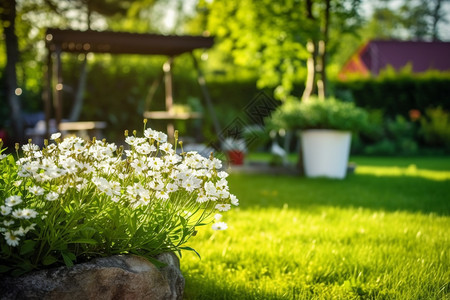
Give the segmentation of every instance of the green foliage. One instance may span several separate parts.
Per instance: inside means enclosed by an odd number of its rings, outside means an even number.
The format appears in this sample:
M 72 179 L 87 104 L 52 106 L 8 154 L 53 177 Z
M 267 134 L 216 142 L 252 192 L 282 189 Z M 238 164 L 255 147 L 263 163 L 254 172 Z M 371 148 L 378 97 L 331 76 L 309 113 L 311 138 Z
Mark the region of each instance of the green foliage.
M 207 249 L 202 254 L 202 260 L 189 253 L 181 258 L 181 268 L 186 280 L 185 299 L 318 299 L 447 299 L 450 295 L 448 282 L 450 265 L 449 253 L 450 241 L 447 234 L 450 223 L 450 208 L 448 204 L 448 187 L 450 175 L 450 158 L 353 158 L 357 165 L 356 172 L 343 181 L 301 178 L 289 176 L 231 174 L 229 178 L 230 186 L 240 198 L 247 201 L 231 216 L 233 220 L 228 236 L 222 236 L 211 231 L 202 231 L 193 242 L 196 248 Z M 418 172 L 429 170 L 436 174 L 445 173 L 447 178 L 440 181 L 415 176 L 393 175 L 376 175 L 378 170 L 396 168 L 407 169 L 410 164 L 416 164 Z M 357 173 L 364 168 L 371 168 L 371 172 L 365 174 Z
M 403 72 L 397 73 L 387 72 L 376 78 L 362 79 L 355 79 L 343 82 L 335 82 L 336 94 L 350 93 L 352 98 L 358 106 L 364 107 L 370 109 L 381 109 L 386 116 L 393 117 L 399 115 L 408 116 L 410 110 L 415 109 L 419 110 L 423 114 L 430 107 L 435 107 L 440 106 L 445 110 L 450 110 L 450 102 L 448 96 L 450 93 L 450 73 L 440 73 L 431 71 L 423 74 L 415 74 Z
M 369 122 L 369 126 L 366 127 L 365 130 L 360 132 L 361 141 L 363 145 L 359 147 L 359 152 L 354 153 L 362 153 L 370 155 L 414 155 L 418 153 L 419 147 L 417 137 L 417 125 L 402 116 L 398 115 L 393 119 L 388 117 L 386 118 L 383 117 L 380 110 L 375 110 L 370 112 Z
M 359 131 L 367 125 L 368 117 L 367 113 L 361 108 L 356 107 L 354 103 L 340 101 L 334 98 L 329 98 L 325 100 L 321 100 L 314 97 L 308 100 L 299 101 L 295 98 L 282 104 L 272 115 L 271 122 L 274 127 L 292 130 L 301 129 L 333 129 L 353 131 Z
M 129 150 L 101 141 L 94 140 L 86 142 L 76 136 L 61 140 L 57 134 L 51 136 L 56 141 L 42 149 L 30 143 L 23 146 L 23 155 L 15 161 L 12 155 L 0 155 L 0 266 L 0 271 L 17 276 L 33 270 L 60 265 L 72 266 L 76 262 L 82 262 L 91 258 L 121 254 L 134 254 L 149 258 L 166 251 L 196 250 L 185 246 L 189 239 L 196 234 L 198 227 L 211 223 L 214 211 L 228 211 L 232 205 L 238 205 L 238 199 L 228 191 L 227 173 L 220 171 L 221 162 L 213 157 L 205 158 L 194 152 L 178 154 L 167 141 L 167 135 L 149 128 L 144 131 L 144 137 L 128 136 L 124 141 L 130 146 Z M 213 229 L 219 230 L 226 229 L 226 224 L 218 221 L 221 216 L 216 214 Z M 179 141 L 176 133 L 175 144 Z
M 445 111 L 440 107 L 434 109 L 430 108 L 426 110 L 426 116 L 420 119 L 421 126 L 420 133 L 423 137 L 426 143 L 431 146 L 445 147 L 448 150 L 450 150 L 450 115 L 448 111 Z
M 321 34 L 324 12 L 324 3 L 320 1 L 311 1 L 311 11 L 306 4 L 296 1 L 274 1 L 235 0 L 225 2 L 221 1 L 201 2 L 200 6 L 207 11 L 207 30 L 217 37 L 217 43 L 216 50 L 223 55 L 225 64 L 233 63 L 242 68 L 253 70 L 258 77 L 258 88 L 276 88 L 276 97 L 284 100 L 292 92 L 294 84 L 302 81 L 306 76 L 306 60 L 310 55 L 306 48 L 306 42 L 310 39 L 317 41 L 323 38 Z M 330 57 L 335 53 L 341 39 L 360 22 L 357 9 L 361 1 L 355 0 L 337 1 L 331 0 L 330 33 L 327 44 L 328 49 L 327 53 Z

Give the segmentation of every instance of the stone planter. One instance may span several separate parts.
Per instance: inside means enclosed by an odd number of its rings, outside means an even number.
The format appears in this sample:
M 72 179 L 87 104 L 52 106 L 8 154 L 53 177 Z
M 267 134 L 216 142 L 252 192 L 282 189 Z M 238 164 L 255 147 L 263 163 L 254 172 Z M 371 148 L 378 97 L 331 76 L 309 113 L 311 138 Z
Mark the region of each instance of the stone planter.
M 301 137 L 303 156 L 303 161 L 306 177 L 326 177 L 340 179 L 345 178 L 347 169 L 351 138 L 351 133 L 347 131 L 331 130 L 314 129 L 302 131 Z
M 124 299 L 136 300 L 140 299 L 171 300 L 182 299 L 185 282 L 179 268 L 179 259 L 172 253 L 163 253 L 155 258 L 168 265 L 158 268 L 147 260 L 141 257 L 130 255 L 124 256 L 120 255 L 104 258 L 98 258 L 86 263 L 78 264 L 70 268 L 63 267 L 33 272 L 17 278 L 7 277 L 0 278 L 0 299 L 46 299 L 50 300 L 89 299 L 95 300 Z

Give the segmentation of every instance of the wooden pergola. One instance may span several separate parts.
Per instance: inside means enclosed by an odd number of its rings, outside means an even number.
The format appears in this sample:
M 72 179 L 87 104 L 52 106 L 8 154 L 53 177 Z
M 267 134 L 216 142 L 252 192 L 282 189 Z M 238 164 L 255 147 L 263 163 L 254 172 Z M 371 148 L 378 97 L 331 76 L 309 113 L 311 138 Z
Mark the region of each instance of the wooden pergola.
M 176 56 L 186 53 L 190 53 L 198 75 L 197 79 L 210 114 L 211 114 L 215 130 L 219 135 L 220 129 L 205 82 L 203 74 L 193 53 L 194 49 L 204 49 L 212 47 L 214 41 L 212 37 L 198 36 L 177 36 L 106 31 L 84 31 L 53 29 L 47 29 L 45 40 L 48 51 L 46 82 L 46 92 L 44 96 L 47 136 L 49 135 L 49 122 L 51 118 L 53 104 L 54 116 L 59 130 L 95 129 L 98 123 L 94 122 L 82 122 L 62 123 L 63 91 L 61 52 L 79 53 L 139 54 L 144 55 L 160 55 L 167 56 L 169 60 L 162 66 L 165 86 L 165 111 L 148 111 L 144 113 L 144 118 L 168 120 L 168 135 L 172 134 L 174 130 L 172 121 L 179 119 L 184 120 L 201 117 L 198 113 L 179 113 L 173 111 L 172 63 Z

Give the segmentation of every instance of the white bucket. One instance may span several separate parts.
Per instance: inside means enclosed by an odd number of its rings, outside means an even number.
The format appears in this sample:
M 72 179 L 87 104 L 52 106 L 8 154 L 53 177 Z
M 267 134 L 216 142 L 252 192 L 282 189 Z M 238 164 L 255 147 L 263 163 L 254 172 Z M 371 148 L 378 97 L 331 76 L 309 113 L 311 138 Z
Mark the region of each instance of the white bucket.
M 351 138 L 351 133 L 347 131 L 316 129 L 304 130 L 301 136 L 303 156 L 303 161 L 306 177 L 327 177 L 341 179 L 345 178 L 347 170 Z

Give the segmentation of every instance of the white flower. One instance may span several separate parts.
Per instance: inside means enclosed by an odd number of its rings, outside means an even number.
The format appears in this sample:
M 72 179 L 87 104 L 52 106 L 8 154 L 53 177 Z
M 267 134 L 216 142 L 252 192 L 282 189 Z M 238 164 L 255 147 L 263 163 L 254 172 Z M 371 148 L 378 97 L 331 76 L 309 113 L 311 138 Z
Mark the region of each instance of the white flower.
M 0 154 L 0 160 L 2 160 L 8 156 L 5 154 Z
M 20 180 L 18 180 L 13 183 L 13 184 L 15 187 L 19 187 L 22 183 L 24 181 Z
M 53 192 L 49 192 L 46 196 L 46 198 L 45 196 L 46 200 L 50 201 L 54 201 L 58 199 L 59 195 L 58 193 L 51 191 Z
M 166 143 L 161 144 L 159 148 L 162 152 L 163 151 L 168 154 L 173 154 L 172 144 L 166 142 Z
M 224 199 L 225 199 L 229 198 L 229 194 L 230 195 L 228 191 L 220 189 L 219 191 L 218 189 L 218 197 Z
M 136 146 L 136 152 L 138 152 L 140 154 L 146 155 L 150 153 L 153 150 L 154 146 L 153 147 L 147 143 L 139 145 Z
M 148 166 L 154 170 L 159 170 L 164 164 L 162 159 L 158 157 L 153 157 L 149 159 Z
M 59 132 L 55 133 L 54 133 L 50 136 L 50 140 L 55 140 L 61 137 L 61 133 Z
M 35 218 L 36 217 L 38 213 L 35 210 L 26 208 L 22 210 L 22 218 L 25 219 Z
M 36 196 L 43 195 L 44 191 L 44 189 L 38 186 L 32 186 L 28 188 L 28 191 L 34 195 Z
M 161 191 L 164 187 L 164 183 L 159 179 L 155 179 L 157 180 L 154 180 L 149 183 L 149 187 L 154 190 Z
M 209 181 L 205 183 L 204 188 L 208 196 L 217 196 L 217 190 L 213 182 Z
M 158 134 L 158 132 L 150 128 L 149 128 L 144 131 L 144 136 L 150 139 L 152 139 L 156 140 L 156 138 Z
M 8 220 L 10 221 L 4 220 L 3 222 L 4 226 L 10 227 L 9 226 L 14 224 L 15 223 L 14 220 Z
M 157 191 L 155 194 L 156 198 L 160 199 L 161 200 L 165 200 L 169 199 L 169 195 L 164 191 Z
M 148 168 L 144 163 L 142 160 L 136 159 L 130 163 L 130 165 L 133 169 L 134 168 L 137 173 L 141 173 L 147 169 Z
M 209 200 L 207 196 L 203 194 L 199 194 L 196 201 L 199 203 L 203 203 Z
M 12 208 L 8 206 L 2 206 L 4 205 L 0 206 L 0 211 L 2 215 L 9 215 L 12 209 Z
M 218 221 L 219 220 L 222 218 L 222 215 L 218 213 L 214 215 L 214 219 Z
M 177 185 L 173 183 L 168 183 L 166 187 L 167 191 L 170 192 L 174 192 L 178 190 L 178 185 Z
M 21 203 L 22 201 L 21 196 L 15 195 L 14 195 L 5 199 L 5 205 L 11 207 L 15 206 L 16 205 Z
M 193 176 L 190 177 L 182 182 L 182 186 L 186 191 L 191 192 L 200 187 L 202 180 L 197 178 Z
M 157 136 L 156 137 L 156 141 L 160 143 L 161 145 L 161 143 L 165 143 L 167 140 L 167 136 L 166 134 L 162 132 L 158 132 Z
M 112 198 L 111 196 L 111 200 L 116 203 L 120 201 L 120 197 L 116 196 L 113 196 Z
M 218 177 L 222 179 L 225 178 L 226 178 L 230 175 L 228 173 L 224 171 L 221 171 L 217 173 Z
M 128 136 L 127 138 L 126 136 L 125 142 L 128 144 L 133 146 L 137 144 L 138 140 L 137 141 L 136 137 L 132 136 Z
M 240 205 L 239 204 L 239 201 L 235 195 L 231 194 L 230 195 L 231 204 L 232 204 L 236 206 Z
M 30 144 L 26 144 L 22 146 L 22 150 L 25 152 L 29 152 L 36 151 L 40 150 L 39 146 L 34 144 L 28 143 Z
M 226 223 L 222 222 L 217 222 L 212 225 L 212 229 L 215 230 L 226 230 L 228 227 Z
M 23 210 L 21 209 L 17 209 L 12 212 L 12 216 L 17 219 L 19 219 L 23 218 Z
M 23 227 L 21 226 L 20 228 L 12 232 L 14 236 L 24 236 L 26 233 Z
M 12 233 L 8 231 L 4 233 L 5 241 L 6 239 L 7 244 L 13 247 L 18 246 L 19 244 L 20 238 L 17 237 L 12 234 Z
M 226 211 L 230 210 L 231 206 L 230 204 L 226 204 L 222 203 L 223 204 L 218 204 L 214 207 L 218 210 L 221 211 Z
M 30 231 L 30 230 L 34 230 L 34 229 L 36 225 L 34 222 L 33 224 L 32 224 L 25 228 L 25 231 L 26 233 Z

